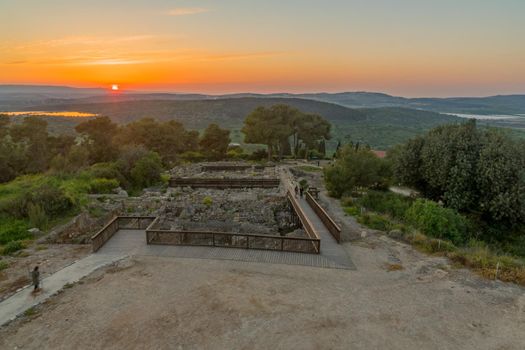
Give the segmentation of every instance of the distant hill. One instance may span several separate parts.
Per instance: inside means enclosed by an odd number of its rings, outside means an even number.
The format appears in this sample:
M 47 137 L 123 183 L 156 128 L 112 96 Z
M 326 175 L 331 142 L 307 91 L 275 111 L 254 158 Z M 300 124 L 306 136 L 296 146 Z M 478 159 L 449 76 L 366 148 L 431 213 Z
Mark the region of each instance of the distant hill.
M 435 126 L 446 123 L 463 122 L 461 118 L 432 112 L 395 107 L 362 109 L 353 109 L 330 103 L 298 98 L 269 98 L 244 97 L 237 98 L 206 100 L 148 100 L 95 103 L 87 103 L 47 106 L 35 106 L 34 110 L 60 111 L 67 110 L 94 113 L 110 117 L 114 121 L 120 123 L 127 123 L 145 117 L 150 117 L 162 120 L 177 120 L 183 123 L 187 128 L 201 130 L 211 123 L 215 123 L 234 130 L 235 138 L 237 142 L 241 137 L 238 131 L 242 126 L 245 117 L 258 106 L 270 106 L 276 104 L 287 104 L 297 108 L 304 112 L 320 114 L 329 120 L 333 125 L 334 144 L 339 139 L 350 139 L 369 144 L 375 148 L 384 149 L 403 141 Z
M 283 98 L 305 99 L 342 105 L 346 107 L 356 108 L 400 107 L 440 112 L 481 114 L 525 114 L 525 95 L 507 95 L 484 97 L 430 98 L 407 98 L 388 95 L 383 93 L 360 92 L 322 93 L 292 94 L 288 93 L 261 94 L 245 93 L 218 95 L 173 93 L 153 93 L 133 91 L 125 91 L 116 96 L 103 89 L 83 89 L 60 86 L 16 85 L 0 85 L 0 110 L 13 110 L 38 105 L 64 105 L 68 104 L 117 102 L 147 100 L 175 100 L 179 101 L 216 100 L 239 98 L 266 98 L 270 99 Z
M 243 138 L 239 131 L 245 116 L 258 106 L 269 106 L 280 103 L 288 104 L 308 113 L 314 113 L 322 115 L 332 122 L 334 139 L 351 139 L 366 143 L 377 149 L 385 149 L 438 125 L 448 123 L 465 122 L 461 118 L 436 112 L 491 115 L 496 114 L 524 115 L 523 117 L 488 120 L 479 123 L 514 129 L 516 135 L 523 135 L 525 128 L 525 95 L 514 95 L 471 98 L 412 98 L 396 97 L 381 93 L 359 92 L 294 94 L 285 93 L 269 94 L 244 93 L 223 95 L 164 93 L 143 93 L 135 91 L 128 91 L 117 94 L 112 94 L 103 89 L 80 89 L 52 86 L 0 85 L 0 111 L 27 110 L 88 112 L 108 116 L 118 123 L 126 123 L 145 117 L 167 120 L 173 119 L 181 121 L 187 128 L 201 130 L 213 122 L 233 130 L 233 137 L 236 142 Z M 70 121 L 58 120 L 57 130 L 71 128 L 81 120 Z M 47 118 L 52 123 L 55 119 Z

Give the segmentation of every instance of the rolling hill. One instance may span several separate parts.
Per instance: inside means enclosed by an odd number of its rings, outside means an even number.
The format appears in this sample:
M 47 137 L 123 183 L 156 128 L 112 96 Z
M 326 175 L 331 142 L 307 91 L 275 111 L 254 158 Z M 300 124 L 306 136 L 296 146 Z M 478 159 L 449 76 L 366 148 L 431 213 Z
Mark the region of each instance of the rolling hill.
M 65 105 L 43 106 L 32 107 L 36 110 L 58 111 L 67 110 L 94 113 L 110 117 L 114 121 L 118 123 L 128 123 L 141 118 L 150 117 L 162 120 L 169 120 L 174 119 L 183 123 L 187 128 L 201 130 L 211 123 L 215 123 L 234 130 L 234 138 L 237 142 L 241 137 L 238 132 L 242 125 L 245 117 L 254 109 L 259 106 L 270 106 L 276 104 L 287 104 L 297 108 L 304 112 L 320 114 L 329 120 L 333 125 L 334 144 L 339 139 L 350 139 L 370 144 L 374 148 L 385 149 L 433 127 L 445 123 L 462 122 L 461 118 L 432 112 L 395 107 L 362 109 L 352 109 L 335 104 L 298 98 L 269 98 L 244 97 L 238 98 L 207 100 L 140 100 L 98 103 L 70 103 Z

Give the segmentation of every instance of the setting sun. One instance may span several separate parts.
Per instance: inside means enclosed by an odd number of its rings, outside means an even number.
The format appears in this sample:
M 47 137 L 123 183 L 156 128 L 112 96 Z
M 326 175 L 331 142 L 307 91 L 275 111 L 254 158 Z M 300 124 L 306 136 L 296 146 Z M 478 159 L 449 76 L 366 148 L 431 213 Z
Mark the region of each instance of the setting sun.
M 111 90 L 113 91 L 117 91 L 119 90 L 119 86 L 118 84 L 114 84 L 111 86 Z

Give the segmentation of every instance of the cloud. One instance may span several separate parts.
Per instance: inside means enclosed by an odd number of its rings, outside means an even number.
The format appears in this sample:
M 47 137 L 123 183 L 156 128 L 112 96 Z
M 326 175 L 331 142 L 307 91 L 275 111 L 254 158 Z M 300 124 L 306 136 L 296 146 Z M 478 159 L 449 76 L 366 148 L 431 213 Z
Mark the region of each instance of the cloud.
M 184 8 L 176 8 L 169 11 L 168 10 L 168 15 L 171 16 L 181 16 L 190 15 L 208 12 L 210 11 L 210 9 L 197 7 L 188 7 Z

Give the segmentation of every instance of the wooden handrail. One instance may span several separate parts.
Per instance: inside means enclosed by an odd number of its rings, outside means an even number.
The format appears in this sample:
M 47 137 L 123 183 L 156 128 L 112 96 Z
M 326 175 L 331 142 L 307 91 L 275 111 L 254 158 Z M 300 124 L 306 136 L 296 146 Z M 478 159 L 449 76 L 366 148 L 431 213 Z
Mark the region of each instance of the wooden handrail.
M 290 190 L 287 191 L 287 196 L 291 203 L 303 226 L 307 232 L 308 235 L 311 236 L 315 237 L 316 239 L 320 239 L 313 225 L 304 212 L 297 201 L 297 200 Z
M 306 200 L 311 207 L 321 220 L 339 244 L 341 240 L 341 229 L 339 225 L 334 221 L 324 209 L 315 199 L 309 192 L 306 192 Z

